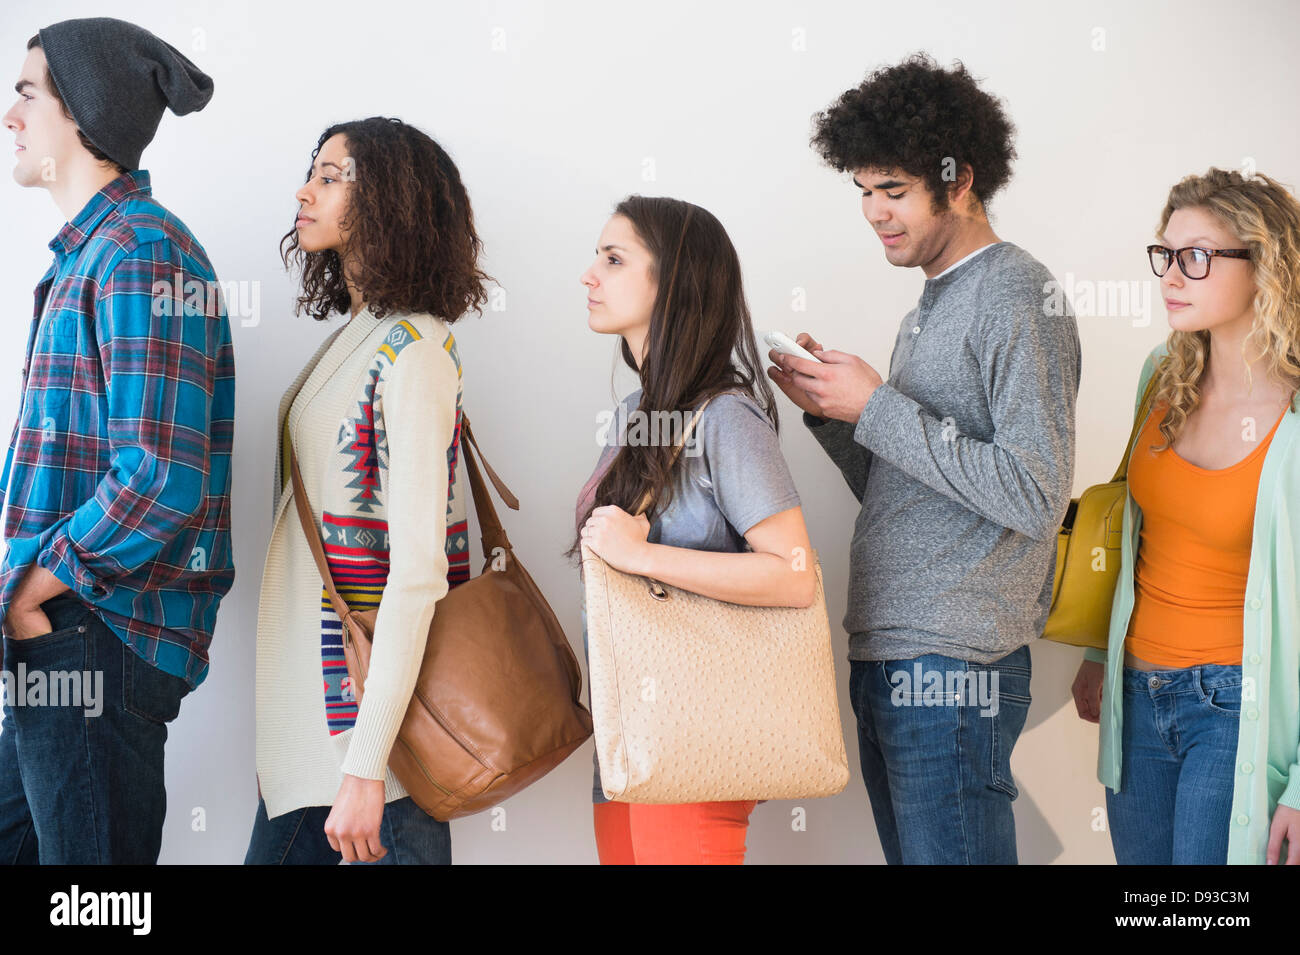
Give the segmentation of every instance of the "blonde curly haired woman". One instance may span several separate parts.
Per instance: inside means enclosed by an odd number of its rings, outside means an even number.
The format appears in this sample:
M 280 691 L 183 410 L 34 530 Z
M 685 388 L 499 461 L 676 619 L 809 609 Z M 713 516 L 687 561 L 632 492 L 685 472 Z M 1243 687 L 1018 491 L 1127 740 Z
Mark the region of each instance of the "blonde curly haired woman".
M 1099 780 L 1106 786 L 1107 813 L 1116 859 L 1121 864 L 1299 863 L 1300 859 L 1300 417 L 1300 203 L 1276 180 L 1214 169 L 1174 185 L 1160 219 L 1158 243 L 1147 250 L 1160 283 L 1172 333 L 1146 360 L 1137 393 L 1156 375 L 1153 401 L 1130 458 L 1119 580 L 1113 603 L 1108 652 L 1087 651 L 1073 686 L 1079 716 L 1100 724 Z

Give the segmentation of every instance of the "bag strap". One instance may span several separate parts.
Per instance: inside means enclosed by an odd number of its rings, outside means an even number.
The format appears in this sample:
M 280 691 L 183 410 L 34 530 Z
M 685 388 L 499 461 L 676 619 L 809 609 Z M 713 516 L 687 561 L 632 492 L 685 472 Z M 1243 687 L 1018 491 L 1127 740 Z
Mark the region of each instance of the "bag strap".
M 669 466 L 670 470 L 677 460 L 685 444 L 708 403 L 715 396 L 710 396 L 700 406 L 684 430 L 681 441 L 675 445 L 673 454 Z M 651 489 L 647 489 L 643 495 L 633 517 L 639 516 L 646 511 L 651 501 Z
M 510 550 L 510 543 L 498 516 L 476 461 L 474 451 L 482 455 L 471 429 L 468 417 L 462 413 L 460 446 L 467 468 L 476 513 L 482 536 L 481 541 L 485 558 L 489 557 L 497 546 Z M 341 620 L 346 618 L 350 609 L 335 587 L 324 552 L 321 535 L 306 494 L 292 441 L 290 440 L 290 460 L 295 506 L 309 546 L 334 610 Z M 510 509 L 518 510 L 520 503 L 483 457 L 483 466 L 501 498 Z
M 1159 375 L 1157 369 L 1152 372 L 1143 395 L 1139 411 L 1135 418 L 1131 434 L 1123 456 L 1111 482 L 1114 483 L 1127 480 L 1127 470 L 1130 457 L 1133 447 L 1150 411 L 1157 381 Z

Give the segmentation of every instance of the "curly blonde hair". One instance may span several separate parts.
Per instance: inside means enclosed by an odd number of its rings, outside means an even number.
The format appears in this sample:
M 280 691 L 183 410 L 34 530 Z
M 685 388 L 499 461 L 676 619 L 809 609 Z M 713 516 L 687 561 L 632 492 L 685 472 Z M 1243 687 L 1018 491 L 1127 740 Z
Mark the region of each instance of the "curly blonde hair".
M 1252 380 L 1247 352 L 1253 343 L 1258 349 L 1254 358 L 1264 358 L 1266 370 L 1275 380 L 1292 385 L 1291 410 L 1296 410 L 1296 385 L 1300 380 L 1300 203 L 1282 184 L 1260 173 L 1246 178 L 1240 172 L 1211 168 L 1203 176 L 1190 175 L 1171 188 L 1156 234 L 1163 234 L 1174 210 L 1200 207 L 1217 217 L 1250 250 L 1256 288 L 1254 300 L 1255 321 L 1242 346 L 1242 356 L 1247 365 L 1247 382 Z M 1160 429 L 1167 442 L 1155 451 L 1171 447 L 1200 401 L 1200 384 L 1207 368 L 1210 352 L 1210 333 L 1206 330 L 1190 332 L 1172 330 L 1167 341 L 1168 356 L 1159 365 L 1153 403 L 1167 402 L 1169 407 Z

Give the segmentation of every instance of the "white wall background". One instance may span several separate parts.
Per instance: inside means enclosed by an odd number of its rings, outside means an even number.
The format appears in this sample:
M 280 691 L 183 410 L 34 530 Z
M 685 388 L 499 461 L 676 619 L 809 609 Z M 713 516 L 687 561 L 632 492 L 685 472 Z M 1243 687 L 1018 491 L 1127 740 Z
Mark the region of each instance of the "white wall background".
M 1185 174 L 1247 163 L 1292 185 L 1300 180 L 1300 137 L 1290 96 L 1300 87 L 1300 6 L 1283 0 L 1226 8 L 1220 3 L 796 3 L 525 3 L 277 2 L 8 0 L 0 24 L 0 61 L 16 81 L 28 37 L 40 27 L 70 17 L 109 15 L 136 21 L 180 48 L 216 80 L 209 107 L 184 118 L 168 114 L 144 159 L 158 197 L 193 229 L 224 279 L 260 283 L 260 316 L 254 325 L 232 320 L 238 374 L 234 501 L 235 585 L 221 607 L 208 681 L 186 700 L 167 747 L 169 811 L 161 862 L 240 863 L 255 815 L 253 686 L 256 616 L 272 480 L 274 409 L 288 381 L 341 319 L 323 325 L 291 313 L 293 287 L 276 254 L 318 134 L 332 122 L 383 113 L 422 127 L 452 153 L 467 184 L 486 245 L 486 268 L 507 289 L 506 308 L 458 323 L 466 406 L 493 464 L 522 501 L 521 512 L 502 511 L 517 549 L 580 649 L 577 573 L 558 556 L 571 540 L 575 495 L 595 464 L 597 415 L 614 404 L 609 382 L 616 341 L 590 332 L 579 278 L 612 206 L 627 193 L 669 195 L 705 205 L 723 221 L 740 253 L 756 327 L 811 331 L 828 346 L 857 352 L 884 371 L 901 317 L 919 297 L 922 273 L 890 267 L 861 215 L 857 192 L 807 147 L 811 115 L 875 67 L 924 48 L 946 65 L 958 57 L 1004 101 L 1019 131 L 1014 179 L 993 207 L 995 230 L 1041 259 L 1062 282 L 1133 282 L 1151 298 L 1148 316 L 1078 308 L 1083 351 L 1075 490 L 1109 479 L 1127 437 L 1138 370 L 1147 351 L 1168 333 L 1158 288 L 1143 255 L 1170 186 Z M 750 862 L 882 862 L 857 760 L 842 630 L 850 532 L 858 505 L 782 395 L 782 440 L 824 568 L 853 780 L 839 797 L 807 803 L 807 831 L 792 831 L 790 802 L 761 805 L 751 819 Z M 1012 763 L 1023 795 L 1015 802 L 1022 862 L 1111 863 L 1109 835 L 1092 827 L 1103 793 L 1095 778 L 1097 728 L 1076 719 L 1068 691 L 1080 653 L 1044 643 L 1034 646 L 1033 708 Z M 506 830 L 494 831 L 487 813 L 452 823 L 457 863 L 592 862 L 590 742 L 555 772 L 506 804 Z M 33 290 L 63 220 L 44 190 L 21 190 L 6 177 L 0 184 L 0 374 L 0 434 L 14 421 Z M 806 290 L 807 312 L 792 312 L 795 288 Z M 632 390 L 634 378 L 620 370 L 617 394 Z

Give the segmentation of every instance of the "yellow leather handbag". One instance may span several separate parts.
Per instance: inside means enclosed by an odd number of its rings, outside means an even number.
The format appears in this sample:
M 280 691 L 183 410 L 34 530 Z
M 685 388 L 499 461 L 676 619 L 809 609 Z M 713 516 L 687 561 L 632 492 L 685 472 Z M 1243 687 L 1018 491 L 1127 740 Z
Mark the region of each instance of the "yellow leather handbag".
M 1107 648 L 1112 604 L 1120 566 L 1123 517 L 1127 495 L 1127 468 L 1132 447 L 1149 412 L 1158 375 L 1153 373 L 1144 393 L 1123 458 L 1110 482 L 1089 487 L 1081 496 L 1071 501 L 1059 532 L 1052 602 L 1042 638 L 1065 644 L 1103 650 Z

